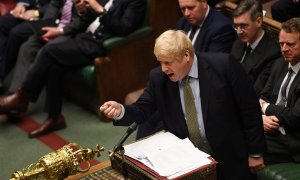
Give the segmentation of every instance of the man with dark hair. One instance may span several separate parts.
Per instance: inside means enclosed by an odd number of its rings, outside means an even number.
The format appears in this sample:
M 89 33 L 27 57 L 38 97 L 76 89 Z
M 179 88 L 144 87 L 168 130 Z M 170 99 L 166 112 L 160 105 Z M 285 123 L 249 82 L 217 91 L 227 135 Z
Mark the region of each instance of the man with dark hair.
M 242 65 L 253 82 L 254 88 L 257 94 L 260 94 L 270 74 L 271 69 L 275 59 L 281 57 L 280 49 L 278 43 L 263 30 L 262 25 L 263 19 L 263 15 L 262 6 L 260 2 L 256 0 L 242 0 L 234 11 L 233 14 L 233 26 L 239 38 L 235 41 L 232 47 L 231 53 Z
M 264 127 L 267 143 L 267 151 L 264 156 L 267 163 L 276 163 L 295 162 L 300 163 L 300 72 L 299 74 L 300 66 L 300 18 L 292 18 L 282 24 L 282 28 L 279 34 L 279 42 L 283 56 L 283 58 L 278 59 L 274 65 L 269 79 L 262 93 L 260 100 Z

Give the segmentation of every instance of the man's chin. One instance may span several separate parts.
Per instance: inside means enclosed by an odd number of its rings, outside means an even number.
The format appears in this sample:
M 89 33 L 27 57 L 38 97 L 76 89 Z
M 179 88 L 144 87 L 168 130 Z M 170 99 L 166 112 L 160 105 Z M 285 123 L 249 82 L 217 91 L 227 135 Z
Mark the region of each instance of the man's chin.
M 169 76 L 169 79 L 173 82 L 177 82 L 179 80 L 174 76 Z

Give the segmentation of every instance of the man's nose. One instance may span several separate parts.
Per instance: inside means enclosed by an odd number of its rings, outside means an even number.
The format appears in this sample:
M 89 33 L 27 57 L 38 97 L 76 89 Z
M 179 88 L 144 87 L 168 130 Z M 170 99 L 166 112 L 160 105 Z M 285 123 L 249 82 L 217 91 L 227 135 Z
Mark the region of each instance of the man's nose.
M 284 52 L 288 50 L 288 46 L 284 43 L 281 47 L 281 51 Z
M 168 70 L 167 66 L 162 64 L 161 67 L 163 72 L 166 72 Z
M 185 9 L 184 12 L 184 16 L 189 16 L 190 15 L 190 11 L 187 9 Z

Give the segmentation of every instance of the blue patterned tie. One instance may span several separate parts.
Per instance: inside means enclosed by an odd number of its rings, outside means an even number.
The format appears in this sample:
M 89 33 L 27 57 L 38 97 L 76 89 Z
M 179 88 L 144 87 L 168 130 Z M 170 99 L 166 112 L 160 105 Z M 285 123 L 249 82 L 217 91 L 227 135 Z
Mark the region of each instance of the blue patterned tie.
M 72 11 L 73 0 L 66 0 L 66 1 L 62 10 L 62 13 L 59 25 L 60 28 L 63 28 L 64 27 L 71 21 Z

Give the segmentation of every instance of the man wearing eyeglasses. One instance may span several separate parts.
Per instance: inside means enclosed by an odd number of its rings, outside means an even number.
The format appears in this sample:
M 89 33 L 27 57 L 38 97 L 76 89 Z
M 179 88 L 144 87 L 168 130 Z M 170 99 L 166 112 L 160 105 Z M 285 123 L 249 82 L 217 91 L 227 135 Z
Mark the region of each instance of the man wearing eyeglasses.
M 264 31 L 262 27 L 263 17 L 262 5 L 259 1 L 253 0 L 242 0 L 234 11 L 233 14 L 233 27 L 236 31 L 238 38 L 234 43 L 232 47 L 231 53 L 235 58 L 239 60 L 242 65 L 253 82 L 254 88 L 257 94 L 260 94 L 270 74 L 272 65 L 273 65 L 275 59 L 281 57 L 280 47 L 277 42 L 273 39 Z
M 267 163 L 280 163 L 293 162 L 300 163 L 300 86 L 300 77 L 299 73 L 300 67 L 300 18 L 292 18 L 282 24 L 282 28 L 279 34 L 279 44 L 280 44 L 283 57 L 279 59 L 274 63 L 270 77 L 262 93 L 260 101 L 263 114 L 263 124 L 268 148 L 264 156 Z

